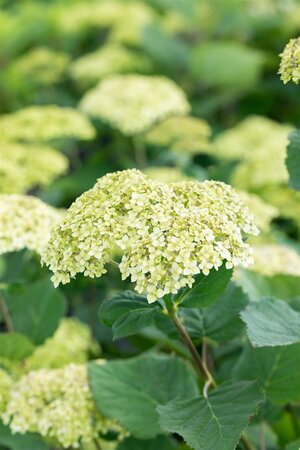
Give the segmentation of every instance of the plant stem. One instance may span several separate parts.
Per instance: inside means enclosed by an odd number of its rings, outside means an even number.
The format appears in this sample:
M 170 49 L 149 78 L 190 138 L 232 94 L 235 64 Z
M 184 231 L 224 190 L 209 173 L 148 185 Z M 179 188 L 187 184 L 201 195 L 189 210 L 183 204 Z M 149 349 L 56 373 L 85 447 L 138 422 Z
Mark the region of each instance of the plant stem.
M 148 164 L 148 160 L 146 150 L 143 142 L 140 136 L 134 136 L 133 139 L 133 144 L 134 152 L 136 163 L 138 168 L 145 168 Z
M 168 311 L 169 316 L 174 323 L 184 343 L 190 352 L 193 359 L 196 367 L 200 374 L 209 385 L 216 387 L 217 385 L 215 381 L 209 371 L 206 365 L 202 360 L 197 350 L 192 341 L 183 324 L 178 316 L 174 310 L 169 308 Z
M 205 382 L 203 393 L 205 398 L 207 398 L 207 392 L 209 387 L 212 386 L 216 389 L 217 384 L 212 375 L 209 371 L 206 364 L 202 359 L 199 354 L 183 324 L 176 312 L 173 305 L 169 302 L 166 302 L 166 307 L 170 318 L 173 322 L 176 327 L 181 338 L 184 343 L 190 352 L 196 367 L 202 378 L 204 378 Z M 245 436 L 241 436 L 241 440 L 246 450 L 256 450 L 251 443 Z M 206 353 L 206 347 L 205 349 L 205 355 Z
M 112 259 L 109 260 L 109 261 L 113 266 L 118 268 L 119 266 L 119 264 L 115 261 Z
M 244 446 L 246 450 L 256 450 L 256 449 L 252 444 L 245 436 L 241 436 L 241 438 L 240 439 Z
M 7 331 L 11 332 L 14 331 L 14 328 L 7 305 L 4 298 L 0 292 L 0 309 L 5 325 L 6 325 Z
M 260 450 L 266 450 L 265 434 L 264 429 L 264 423 L 262 422 L 259 427 L 259 436 Z
M 99 442 L 95 437 L 93 440 L 93 441 L 95 445 L 95 448 L 98 450 L 102 450 L 102 448 Z

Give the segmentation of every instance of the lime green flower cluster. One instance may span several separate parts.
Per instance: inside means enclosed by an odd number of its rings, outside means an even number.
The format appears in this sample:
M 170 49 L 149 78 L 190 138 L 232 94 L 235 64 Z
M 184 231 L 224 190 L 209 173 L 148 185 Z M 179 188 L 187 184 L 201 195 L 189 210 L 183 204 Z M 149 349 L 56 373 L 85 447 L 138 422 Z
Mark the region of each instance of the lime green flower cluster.
M 280 274 L 290 275 L 295 276 L 300 276 L 300 255 L 295 251 L 292 248 L 281 245 L 271 244 L 258 247 L 253 247 L 254 263 L 250 270 L 258 272 L 266 276 L 272 276 Z
M 62 6 L 58 12 L 58 27 L 63 33 L 72 34 L 79 34 L 94 28 L 101 29 L 110 29 L 108 36 L 108 41 L 116 41 L 137 44 L 140 42 L 140 31 L 148 24 L 152 22 L 155 15 L 151 7 L 138 1 L 130 1 L 126 2 L 114 0 L 107 0 L 105 1 L 90 1 L 92 2 L 81 1 Z
M 217 270 L 225 260 L 227 269 L 239 264 L 246 266 L 252 262 L 250 246 L 243 242 L 242 233 L 257 234 L 258 230 L 253 223 L 253 216 L 230 186 L 220 182 L 206 181 L 202 183 L 194 182 L 185 182 L 168 185 L 151 180 L 137 170 L 127 170 L 106 175 L 98 181 L 94 187 L 82 195 L 73 203 L 64 219 L 54 228 L 42 259 L 54 273 L 53 280 L 56 285 L 69 282 L 79 272 L 91 277 L 99 277 L 106 272 L 105 266 L 110 260 L 116 246 L 120 247 L 123 252 L 122 260 L 119 266 L 123 279 L 131 277 L 132 282 L 136 282 L 136 290 L 140 293 L 146 293 L 149 303 L 169 293 L 175 293 L 182 287 L 187 285 L 191 286 L 197 273 L 202 272 L 207 275 L 214 266 Z
M 26 359 L 25 365 L 27 370 L 34 370 L 42 368 L 47 369 L 54 369 L 63 367 L 71 363 L 82 364 L 88 361 L 89 353 L 100 353 L 100 349 L 96 341 L 93 340 L 90 328 L 85 324 L 74 318 L 63 318 L 53 337 L 49 338 L 42 346 L 37 347 L 35 351 Z
M 0 194 L 0 254 L 14 251 L 18 251 L 24 248 L 40 253 L 47 242 L 49 237 L 51 228 L 62 217 L 62 212 L 44 203 L 37 198 L 30 196 Z
M 107 419 L 100 415 L 93 402 L 88 382 L 86 366 L 72 364 L 61 369 L 49 370 L 44 369 L 30 372 L 15 383 L 10 395 L 6 410 L 2 415 L 3 422 L 9 425 L 13 433 L 37 432 L 43 436 L 61 445 L 65 448 L 71 447 L 78 448 L 80 444 L 90 443 L 93 439 L 97 438 L 99 433 L 106 434 L 109 430 L 122 431 L 116 422 Z
M 131 46 L 137 46 L 141 45 L 141 38 L 143 31 L 146 27 L 154 22 L 156 18 L 156 14 L 152 8 L 147 4 L 136 1 L 130 1 L 126 2 L 118 2 L 119 8 L 118 15 L 116 15 L 113 25 L 107 39 L 111 41 L 127 44 Z
M 279 215 L 278 209 L 264 201 L 262 198 L 255 194 L 250 193 L 243 191 L 237 191 L 239 196 L 244 203 L 254 215 L 255 219 L 255 223 L 262 232 L 268 232 L 270 229 L 270 225 L 272 220 Z
M 60 81 L 66 73 L 70 58 L 67 53 L 54 51 L 46 47 L 39 47 L 41 48 L 36 48 L 26 53 L 16 60 L 9 69 L 10 74 L 14 73 L 19 77 L 23 78 L 24 77 L 33 82 L 43 85 L 51 85 Z
M 70 34 L 79 34 L 88 31 L 89 29 L 96 28 L 98 29 L 105 28 L 112 26 L 119 14 L 120 6 L 119 2 L 115 1 L 103 1 L 105 2 L 93 1 L 89 2 L 85 1 L 78 1 L 63 5 L 57 10 L 58 19 L 58 27 L 63 33 Z M 67 16 L 68 20 L 65 20 Z
M 86 93 L 81 102 L 81 109 L 90 115 L 99 118 L 105 122 L 118 129 L 125 135 L 134 135 L 145 131 L 151 127 L 156 122 L 172 115 L 184 115 L 188 112 L 190 108 L 185 95 L 181 89 L 172 81 L 164 77 L 158 76 L 128 75 L 115 75 L 104 80 L 97 86 Z
M 288 142 L 288 133 L 293 129 L 288 125 L 279 124 L 265 117 L 251 116 L 243 121 L 232 129 L 224 132 L 217 138 L 214 144 L 214 151 L 216 155 L 226 159 L 241 160 L 233 174 L 232 184 L 242 189 L 253 188 L 260 188 L 265 185 L 285 183 L 288 179 L 288 173 L 285 165 L 286 149 Z
M 74 61 L 70 69 L 72 76 L 77 83 L 84 87 L 89 87 L 95 84 L 105 77 L 112 74 L 134 72 L 139 72 L 146 73 L 150 71 L 151 67 L 151 62 L 144 55 L 117 44 L 109 44 L 94 52 L 86 55 Z
M 92 139 L 95 135 L 95 130 L 85 116 L 77 110 L 71 108 L 61 107 L 54 105 L 47 105 L 43 106 L 30 106 L 11 114 L 4 115 L 0 116 L 0 130 L 2 139 L 6 140 L 34 142 L 45 142 L 58 139 L 66 139 L 71 138 L 87 140 Z
M 8 401 L 10 396 L 10 392 L 13 384 L 13 381 L 9 374 L 4 370 L 0 368 L 0 416 L 6 409 Z
M 184 116 L 182 117 L 169 117 L 162 122 L 154 126 L 146 135 L 145 139 L 148 144 L 161 147 L 164 147 L 176 152 L 189 153 L 187 154 L 207 153 L 210 149 L 210 144 L 209 140 L 211 135 L 211 128 L 205 120 L 200 119 L 190 116 Z
M 292 219 L 300 230 L 300 216 L 299 212 L 300 196 L 300 192 L 291 189 L 286 185 L 279 185 L 277 186 L 270 186 L 263 189 L 260 193 L 263 197 L 265 201 L 272 205 L 279 211 L 279 215 L 283 217 L 288 219 Z
M 159 182 L 169 184 L 187 180 L 191 179 L 189 177 L 184 175 L 184 174 L 179 168 L 175 167 L 161 167 L 157 166 L 157 167 L 153 166 L 153 167 L 150 166 L 143 171 L 148 177 Z
M 297 38 L 293 39 L 292 38 L 286 46 L 283 51 L 279 56 L 281 57 L 281 61 L 278 73 L 282 76 L 280 77 L 284 84 L 292 80 L 296 85 L 300 80 L 300 37 Z
M 17 142 L 0 142 L 0 158 L 1 162 L 0 179 L 0 193 L 10 193 L 21 194 L 36 186 L 47 186 L 58 176 L 66 172 L 68 165 L 68 159 L 58 151 L 48 146 L 36 144 L 28 144 Z

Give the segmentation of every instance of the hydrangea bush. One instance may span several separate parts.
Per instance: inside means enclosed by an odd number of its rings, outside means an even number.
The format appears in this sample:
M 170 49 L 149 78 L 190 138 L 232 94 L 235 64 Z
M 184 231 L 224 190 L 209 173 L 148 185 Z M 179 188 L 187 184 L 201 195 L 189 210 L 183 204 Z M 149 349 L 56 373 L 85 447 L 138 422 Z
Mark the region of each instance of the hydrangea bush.
M 300 156 L 299 47 L 300 7 L 297 1 L 178 1 L 148 0 L 2 1 L 0 16 L 0 135 L 0 450 L 300 450 Z

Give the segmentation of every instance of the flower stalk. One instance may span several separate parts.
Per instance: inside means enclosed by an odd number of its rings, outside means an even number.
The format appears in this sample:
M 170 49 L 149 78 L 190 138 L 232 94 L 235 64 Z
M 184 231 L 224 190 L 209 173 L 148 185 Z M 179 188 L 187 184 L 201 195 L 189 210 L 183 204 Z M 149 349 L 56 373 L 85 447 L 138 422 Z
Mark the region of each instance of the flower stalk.
M 217 385 L 213 377 L 209 371 L 206 365 L 200 356 L 197 350 L 184 326 L 182 322 L 175 311 L 174 307 L 167 305 L 167 309 L 169 317 L 173 322 L 176 327 L 179 334 L 182 340 L 190 352 L 196 367 L 201 377 L 205 379 L 205 384 L 207 387 L 211 386 L 216 387 Z
M 170 299 L 166 299 L 165 304 L 168 315 L 173 322 L 182 340 L 188 349 L 192 357 L 197 370 L 202 378 L 205 380 L 203 391 L 203 395 L 206 399 L 208 395 L 208 390 L 211 385 L 214 389 L 218 386 L 212 375 L 208 369 L 205 361 L 201 357 L 198 352 L 182 322 L 176 312 L 174 305 Z M 256 450 L 252 444 L 245 436 L 241 436 L 241 441 L 246 450 Z
M 0 292 L 0 310 L 2 317 L 7 329 L 7 331 L 12 332 L 14 331 L 14 328 L 12 320 L 6 303 L 4 298 L 2 294 Z

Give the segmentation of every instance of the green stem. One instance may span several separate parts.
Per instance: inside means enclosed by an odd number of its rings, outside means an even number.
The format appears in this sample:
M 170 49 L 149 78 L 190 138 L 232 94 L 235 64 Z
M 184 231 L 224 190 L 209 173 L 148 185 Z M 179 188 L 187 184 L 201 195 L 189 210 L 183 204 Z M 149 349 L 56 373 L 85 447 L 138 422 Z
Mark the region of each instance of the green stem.
M 204 397 L 207 397 L 207 392 L 210 386 L 216 388 L 217 384 L 207 367 L 206 362 L 203 361 L 198 352 L 191 339 L 182 322 L 178 316 L 171 301 L 165 301 L 166 307 L 169 316 L 175 325 L 182 340 L 190 352 L 193 359 L 195 365 L 200 375 L 205 381 L 204 389 L 203 391 Z M 241 436 L 241 440 L 246 450 L 256 450 L 251 443 L 245 436 Z
M 7 305 L 4 298 L 0 292 L 0 309 L 3 319 L 7 329 L 7 331 L 11 332 L 14 331 L 14 327 L 12 321 Z
M 118 268 L 119 266 L 119 264 L 115 261 L 112 259 L 109 260 L 109 261 L 113 266 Z
M 95 448 L 98 450 L 102 450 L 102 448 L 99 442 L 95 437 L 93 440 L 93 441 L 95 445 Z
M 206 365 L 202 360 L 197 350 L 192 341 L 183 324 L 173 308 L 168 307 L 168 314 L 171 319 L 176 327 L 180 336 L 181 336 L 182 340 L 190 352 L 195 364 L 196 368 L 207 384 L 207 386 L 212 385 L 210 386 L 216 387 L 217 385 L 213 377 L 209 371 Z
M 246 450 L 256 450 L 256 449 L 252 444 L 245 436 L 241 436 L 241 438 L 240 439 L 244 446 Z
M 147 152 L 146 154 L 146 149 L 142 140 L 141 136 L 134 136 L 133 139 L 133 144 L 135 159 L 138 168 L 143 168 L 147 167 L 148 163 Z

